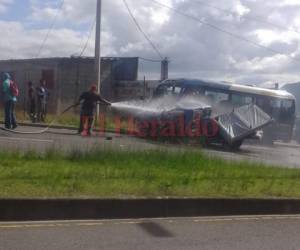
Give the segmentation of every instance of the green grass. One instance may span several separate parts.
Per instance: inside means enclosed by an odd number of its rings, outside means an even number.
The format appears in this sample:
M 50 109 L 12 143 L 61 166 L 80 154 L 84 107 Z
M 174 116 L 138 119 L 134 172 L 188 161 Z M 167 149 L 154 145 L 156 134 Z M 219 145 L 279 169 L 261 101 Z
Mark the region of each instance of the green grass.
M 46 118 L 46 123 L 49 124 L 54 120 L 55 120 L 55 124 L 58 125 L 69 126 L 78 127 L 79 125 L 79 115 L 78 115 L 71 113 L 67 113 L 58 117 L 57 116 L 52 114 L 48 114 Z
M 0 197 L 92 197 L 153 197 L 157 196 L 214 197 L 300 197 L 300 170 L 267 167 L 257 164 L 230 162 L 218 159 L 212 159 L 196 152 L 160 152 L 156 151 L 144 152 L 127 152 L 106 150 L 87 153 L 72 152 L 66 156 L 52 151 L 42 155 L 33 152 L 21 153 L 0 153 Z
M 47 124 L 51 123 L 55 118 L 55 125 L 61 125 L 66 126 L 79 127 L 79 115 L 77 114 L 68 113 L 57 117 L 54 115 L 48 115 L 46 121 Z M 115 120 L 113 116 L 109 114 L 108 113 L 105 117 L 105 130 L 108 131 L 114 131 L 116 128 L 116 124 Z M 122 120 L 121 127 L 121 131 L 126 131 L 127 125 L 126 120 Z M 99 124 L 94 124 L 94 128 L 96 129 L 99 128 Z
M 55 124 L 58 125 L 73 126 L 78 127 L 79 125 L 79 115 L 72 112 L 68 112 L 68 113 L 62 115 L 58 117 L 54 114 L 48 114 L 46 120 L 46 124 L 50 123 L 51 122 L 55 119 Z M 17 121 L 20 122 L 26 122 L 30 123 L 31 122 L 29 117 L 28 114 L 21 110 L 17 110 L 16 113 Z M 0 113 L 0 120 L 3 121 L 4 119 L 4 115 L 3 111 L 1 112 Z
M 74 112 L 70 111 L 62 115 L 58 116 L 54 114 L 49 114 L 47 115 L 45 124 L 49 124 L 53 121 L 55 122 L 51 125 L 58 125 L 74 127 L 78 128 L 79 126 L 79 114 L 75 114 Z M 105 129 L 108 131 L 112 131 L 116 129 L 116 124 L 115 119 L 113 115 L 108 113 L 105 117 Z M 16 113 L 17 120 L 20 124 L 20 122 L 31 123 L 29 116 L 21 110 L 17 110 Z M 127 125 L 128 127 L 127 120 L 122 119 L 121 130 L 122 132 L 126 131 Z M 4 122 L 4 113 L 0 111 L 0 121 Z M 99 128 L 98 124 L 95 124 L 96 129 L 98 126 Z

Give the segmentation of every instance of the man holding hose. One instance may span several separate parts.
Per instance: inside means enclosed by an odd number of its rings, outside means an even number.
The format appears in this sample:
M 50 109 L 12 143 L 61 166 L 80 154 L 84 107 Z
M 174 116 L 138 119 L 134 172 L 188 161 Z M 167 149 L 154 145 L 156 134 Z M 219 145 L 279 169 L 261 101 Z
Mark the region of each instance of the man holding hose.
M 94 115 L 97 105 L 97 103 L 104 105 L 110 106 L 111 104 L 100 96 L 97 92 L 97 87 L 95 84 L 91 85 L 88 91 L 81 94 L 80 98 L 79 99 L 79 103 L 81 103 L 80 120 L 80 124 L 78 132 L 80 134 L 85 130 L 83 129 L 87 129 L 87 135 L 91 135 L 93 122 L 94 120 Z

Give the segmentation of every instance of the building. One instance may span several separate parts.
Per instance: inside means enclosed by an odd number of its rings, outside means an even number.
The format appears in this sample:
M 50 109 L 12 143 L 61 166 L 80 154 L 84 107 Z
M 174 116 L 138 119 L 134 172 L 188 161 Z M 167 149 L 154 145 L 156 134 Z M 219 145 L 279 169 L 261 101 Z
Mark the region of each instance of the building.
M 70 57 L 72 58 L 49 58 L 35 59 L 13 60 L 6 60 L 0 61 L 0 73 L 9 72 L 20 88 L 19 106 L 26 103 L 27 83 L 31 81 L 38 87 L 40 79 L 44 79 L 50 92 L 49 108 L 50 112 L 58 112 L 77 101 L 81 92 L 87 89 L 90 84 L 94 83 L 95 75 L 94 58 Z M 131 58 L 102 58 L 101 69 L 101 95 L 105 98 L 111 101 L 118 101 L 126 99 L 135 99 L 144 97 L 150 94 L 149 83 L 142 81 L 138 81 L 138 73 L 139 57 L 133 57 Z

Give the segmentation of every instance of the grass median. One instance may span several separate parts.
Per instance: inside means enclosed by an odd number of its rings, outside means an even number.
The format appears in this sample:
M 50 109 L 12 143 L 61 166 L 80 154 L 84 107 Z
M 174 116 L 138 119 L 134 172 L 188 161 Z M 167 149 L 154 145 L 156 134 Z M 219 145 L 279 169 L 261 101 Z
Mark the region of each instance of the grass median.
M 82 153 L 75 151 L 65 155 L 52 151 L 42 155 L 34 152 L 20 153 L 21 152 L 0 153 L 0 198 L 28 197 L 35 198 L 55 198 L 70 197 L 74 198 L 137 197 L 155 197 L 160 196 L 183 197 L 251 197 L 255 198 L 272 197 L 300 197 L 300 170 L 268 167 L 262 165 L 243 162 L 231 162 L 219 159 L 210 158 L 198 152 L 162 152 L 158 151 L 140 152 L 130 152 L 107 150 L 101 151 L 95 150 L 94 152 Z

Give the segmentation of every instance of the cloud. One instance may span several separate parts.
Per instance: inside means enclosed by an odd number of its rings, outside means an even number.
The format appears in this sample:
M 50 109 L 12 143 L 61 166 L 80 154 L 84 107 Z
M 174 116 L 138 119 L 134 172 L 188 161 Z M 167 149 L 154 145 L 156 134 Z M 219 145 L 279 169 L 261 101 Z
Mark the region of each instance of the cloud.
M 278 42 L 283 43 L 288 45 L 293 43 L 295 41 L 299 41 L 300 39 L 300 33 L 292 32 L 289 30 L 282 31 L 278 31 L 267 29 L 258 29 L 254 31 L 254 35 L 256 35 L 261 45 L 269 46 L 273 43 Z
M 13 0 L 0 0 L 0 13 L 5 13 L 9 7 L 13 2 Z
M 1 59 L 13 59 L 17 58 L 19 59 L 32 58 L 36 57 L 45 35 L 48 31 L 47 29 L 37 30 L 27 30 L 20 22 L 8 22 L 0 21 L 0 28 L 2 31 L 2 36 L 6 38 L 1 40 L 0 47 L 1 55 Z M 83 39 L 81 32 L 77 32 L 71 29 L 63 29 L 57 29 L 51 33 L 41 53 L 40 57 L 47 57 L 64 56 L 68 57 L 72 55 L 78 55 L 81 51 L 85 42 L 87 41 L 88 35 L 86 32 Z M 108 33 L 103 33 L 104 40 L 103 47 L 108 53 L 114 53 L 114 50 L 107 41 L 113 40 Z M 88 47 L 85 55 L 91 55 L 94 51 L 94 45 Z
M 299 5 L 300 7 L 300 2 L 297 0 L 285 0 L 283 1 L 282 1 L 281 5 L 284 6 L 294 6 Z
M 40 21 L 51 20 L 57 16 L 59 21 L 69 21 L 76 24 L 85 23 L 90 21 L 91 17 L 95 16 L 95 12 L 96 0 L 84 0 L 86 1 L 78 0 L 64 0 L 63 5 L 60 9 L 62 1 L 51 1 L 31 0 L 31 8 L 32 12 L 29 18 L 35 21 Z
M 196 77 L 227 80 L 245 83 L 249 81 L 257 83 L 280 81 L 287 82 L 299 79 L 298 72 L 300 65 L 300 5 L 298 0 L 275 1 L 271 0 L 258 1 L 248 0 L 213 0 L 208 2 L 203 0 L 156 0 L 162 3 L 228 32 L 233 33 L 235 37 L 216 30 L 204 24 L 177 14 L 170 10 L 156 4 L 151 0 L 127 0 L 132 11 L 141 26 L 163 55 L 170 58 L 170 77 Z M 27 18 L 28 23 L 12 22 L 0 22 L 0 27 L 7 37 L 0 44 L 1 58 L 32 57 L 36 52 L 44 38 L 50 22 L 57 16 L 57 21 L 42 52 L 42 56 L 69 56 L 75 53 L 79 53 L 87 40 L 90 27 L 95 17 L 96 0 L 66 0 L 61 11 L 59 8 L 61 1 L 57 0 L 50 1 L 30 0 L 31 10 Z M 102 38 L 102 53 L 106 56 L 137 56 L 155 59 L 160 59 L 138 30 L 125 8 L 122 0 L 103 1 Z M 143 62 L 143 73 L 149 78 L 159 77 L 159 64 Z M 94 33 L 91 38 L 85 55 L 94 55 Z M 244 40 L 238 39 L 237 36 L 261 45 L 266 46 L 279 53 L 271 52 Z M 11 0 L 0 0 L 0 13 L 3 6 L 9 6 Z M 27 26 L 29 23 L 41 24 L 36 27 Z M 231 10 L 226 12 L 220 9 Z

